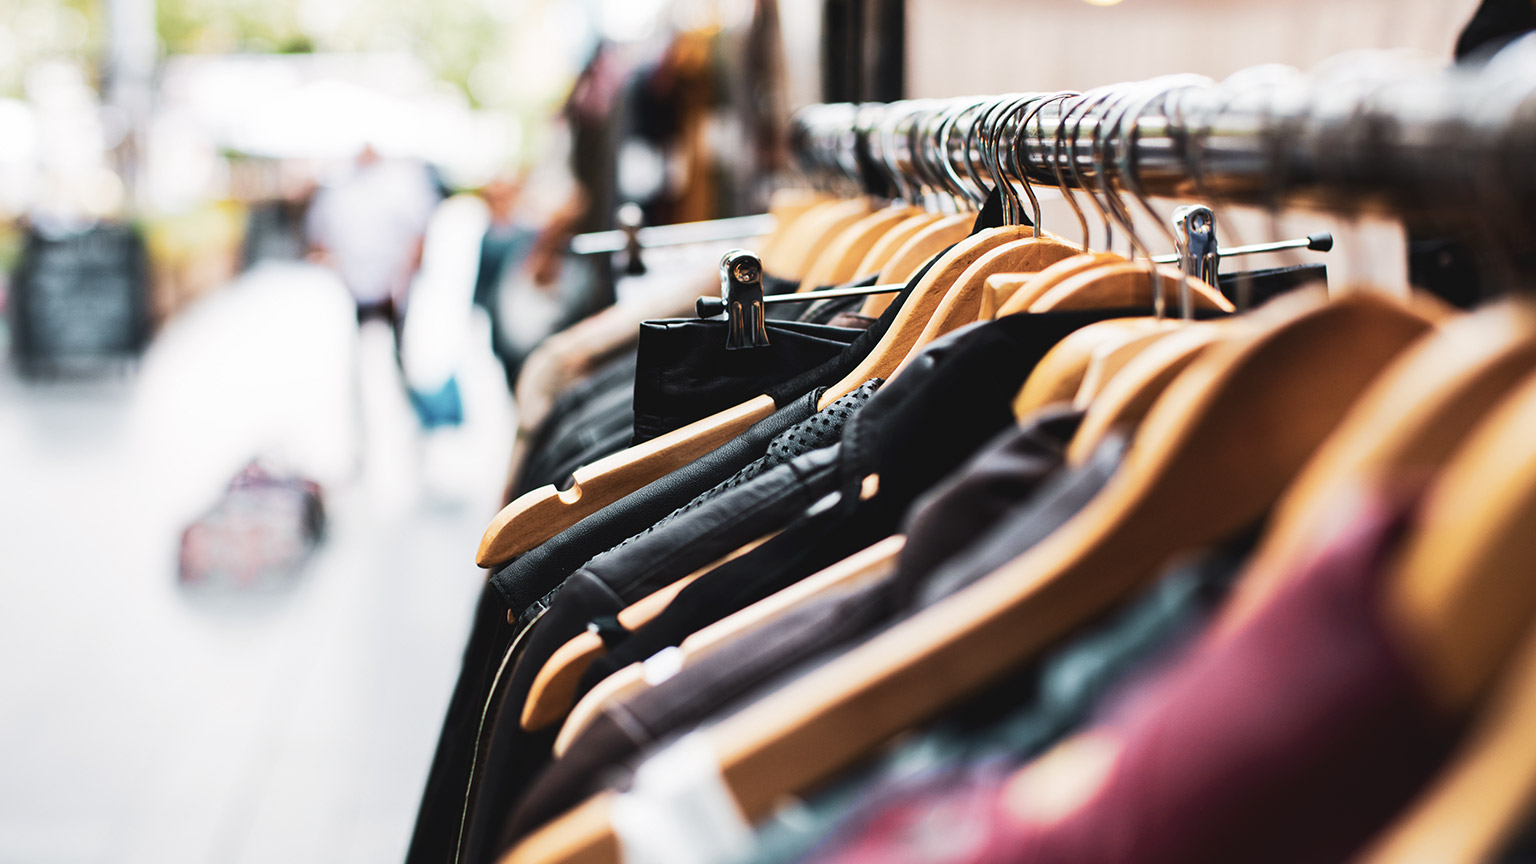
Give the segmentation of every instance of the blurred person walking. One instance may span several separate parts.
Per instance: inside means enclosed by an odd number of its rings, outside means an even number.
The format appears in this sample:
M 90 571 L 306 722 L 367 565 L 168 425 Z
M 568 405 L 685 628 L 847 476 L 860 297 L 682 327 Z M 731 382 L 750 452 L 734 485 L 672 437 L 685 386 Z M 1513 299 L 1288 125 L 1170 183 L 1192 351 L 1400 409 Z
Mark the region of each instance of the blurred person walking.
M 353 361 L 356 473 L 360 476 L 368 464 L 382 465 L 398 458 L 372 449 L 396 450 L 401 445 L 390 432 L 390 423 L 370 436 L 370 419 L 388 414 L 388 385 L 372 384 L 392 375 L 398 384 L 405 384 L 399 363 L 405 314 L 411 286 L 420 265 L 426 230 L 441 195 L 425 165 L 417 160 L 384 158 L 370 145 L 365 145 L 346 172 L 316 189 L 305 223 L 310 259 L 335 272 L 354 300 L 359 339 Z M 371 349 L 375 342 L 365 334 L 365 326 L 374 321 L 387 325 L 392 349 Z M 394 355 L 393 363 L 384 359 L 386 350 Z M 385 365 L 395 367 L 392 373 L 381 372 Z
M 382 158 L 370 144 L 359 152 L 349 172 L 316 191 L 306 222 L 311 257 L 336 271 L 356 302 L 358 326 L 372 320 L 386 321 L 397 339 L 411 280 L 419 264 L 427 224 L 441 196 L 425 165 L 415 160 Z

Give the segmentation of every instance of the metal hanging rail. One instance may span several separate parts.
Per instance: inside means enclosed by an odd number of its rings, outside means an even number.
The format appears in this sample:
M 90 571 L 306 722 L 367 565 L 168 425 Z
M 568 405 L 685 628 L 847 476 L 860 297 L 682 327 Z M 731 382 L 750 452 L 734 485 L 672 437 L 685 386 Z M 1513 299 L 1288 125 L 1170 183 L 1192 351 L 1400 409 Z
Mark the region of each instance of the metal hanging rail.
M 904 198 L 943 194 L 975 206 L 1000 174 L 1014 191 L 1023 177 L 1038 186 L 1075 188 L 1094 193 L 1094 206 L 1122 207 L 1109 193 L 1194 197 L 1221 203 L 1272 206 L 1301 204 L 1339 211 L 1381 210 L 1409 219 L 1467 225 L 1530 237 L 1536 222 L 1536 36 L 1514 41 L 1482 68 L 1428 68 L 1393 55 L 1365 55 L 1309 75 L 1275 66 L 1246 70 L 1222 82 L 1184 74 L 1079 93 L 1027 94 L 961 99 L 807 106 L 795 116 L 791 137 L 798 163 L 812 182 L 896 189 Z M 1029 206 L 1015 195 L 1011 207 Z

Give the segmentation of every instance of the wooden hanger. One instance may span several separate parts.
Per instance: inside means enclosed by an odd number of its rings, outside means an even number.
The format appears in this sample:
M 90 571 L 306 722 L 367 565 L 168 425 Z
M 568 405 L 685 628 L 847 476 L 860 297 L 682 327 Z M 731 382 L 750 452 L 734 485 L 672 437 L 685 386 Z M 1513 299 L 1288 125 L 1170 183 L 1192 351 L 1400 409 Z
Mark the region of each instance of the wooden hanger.
M 757 251 L 761 258 L 776 258 L 779 241 L 793 223 L 816 206 L 838 200 L 822 192 L 803 188 L 786 187 L 775 190 L 770 196 L 768 214 L 775 216 L 775 228 L 760 244 Z
M 1536 603 L 1536 581 L 1529 577 L 1536 554 L 1536 447 L 1532 447 L 1532 429 L 1536 429 L 1536 376 L 1525 379 L 1473 432 L 1444 466 L 1422 508 L 1417 531 L 1410 537 L 1388 588 L 1387 618 L 1436 703 L 1453 712 L 1463 711 L 1482 695 L 1530 622 Z
M 1079 254 L 1079 248 L 1053 237 L 1043 234 L 1002 243 L 979 257 L 956 278 L 913 346 L 909 348 L 898 369 L 905 366 L 926 346 L 944 334 L 979 320 L 986 281 L 990 275 L 1000 272 L 1028 272 L 1041 270 L 1055 262 Z
M 908 298 L 897 312 L 890 328 L 863 361 L 843 379 L 825 391 L 818 405 L 819 411 L 874 377 L 890 378 L 925 328 L 954 281 L 979 258 L 1004 243 L 1033 235 L 1033 229 L 1027 226 L 1010 225 L 982 230 L 961 240 L 939 258 L 916 285 Z
M 1144 318 L 1100 322 L 1077 330 L 1050 351 L 1028 378 L 1015 401 L 1014 410 L 1021 417 L 1052 403 L 1072 401 L 1080 388 L 1095 352 L 1114 346 L 1123 346 L 1163 325 L 1167 319 Z M 1126 262 L 1103 265 L 1067 278 L 1031 305 L 1030 313 L 1102 307 L 1153 307 L 1157 290 L 1152 284 L 1147 267 Z M 1232 311 L 1230 303 L 1207 284 L 1170 269 L 1158 267 L 1154 271 L 1166 299 L 1177 302 L 1179 282 L 1186 283 L 1196 308 Z
M 872 200 L 865 195 L 854 198 L 818 206 L 808 211 L 787 228 L 775 247 L 775 260 L 763 258 L 765 270 L 775 276 L 800 282 L 806 270 L 837 233 L 870 213 L 874 205 Z
M 877 284 L 904 284 L 927 263 L 946 249 L 968 236 L 977 218 L 975 213 L 962 213 L 943 217 L 921 229 L 895 251 L 878 276 Z M 871 317 L 879 317 L 895 298 L 889 294 L 877 294 L 867 297 L 859 313 Z
M 1125 261 L 1103 265 L 1080 272 L 1061 281 L 1030 304 L 1029 311 L 1037 313 L 1060 309 L 1152 307 L 1155 292 L 1146 263 Z M 1180 301 L 1180 283 L 1187 285 L 1196 310 L 1235 311 L 1231 303 L 1215 289 L 1203 282 L 1167 266 L 1156 266 L 1153 271 L 1160 281 L 1168 310 L 1176 310 Z
M 895 567 L 906 538 L 900 534 L 878 542 L 741 610 L 690 635 L 678 647 L 683 668 L 690 665 L 747 632 L 773 623 L 806 602 L 835 590 L 863 584 L 889 575 Z M 614 673 L 594 687 L 570 712 L 555 743 L 554 752 L 559 757 L 606 705 L 649 687 L 641 664 L 636 663 Z
M 595 633 L 588 631 L 573 637 L 555 651 L 537 673 L 524 704 L 520 721 L 522 728 L 529 731 L 541 729 L 561 720 L 571 708 L 581 678 L 591 664 L 605 653 L 604 641 Z M 668 584 L 624 608 L 616 616 L 619 624 L 632 633 L 656 618 L 688 584 L 725 563 L 749 552 L 779 533 L 773 532 L 737 549 L 680 579 Z
M 1013 407 L 1015 416 L 1022 418 L 1047 405 L 1072 402 L 1078 392 L 1094 353 L 1109 346 L 1120 345 L 1177 324 L 1166 324 L 1150 317 L 1137 317 L 1102 321 L 1082 327 L 1070 333 L 1048 351 L 1032 371 L 1015 398 Z
M 1276 505 L 1263 541 L 1253 556 L 1249 572 L 1228 605 L 1235 610 L 1255 610 L 1295 567 L 1294 556 L 1329 518 L 1336 501 L 1350 489 L 1388 479 L 1426 477 L 1436 473 L 1471 431 L 1526 375 L 1536 370 L 1536 310 L 1527 304 L 1502 303 L 1444 323 L 1397 359 L 1365 394 Z M 1247 613 L 1233 611 L 1234 620 Z
M 1108 382 L 1089 407 L 1067 450 L 1067 464 L 1077 466 L 1086 462 L 1110 433 L 1135 428 L 1145 417 L 1157 399 L 1180 374 L 1209 348 L 1236 335 L 1247 325 L 1240 320 L 1195 322 L 1160 340 L 1139 354 Z
M 1429 864 L 1495 861 L 1521 831 L 1536 804 L 1536 737 L 1530 733 L 1536 726 L 1536 629 L 1528 629 L 1509 665 L 1450 764 L 1408 810 L 1364 852 L 1355 858 L 1356 864 Z
M 1055 263 L 1035 273 L 995 274 L 987 278 L 987 292 L 983 297 L 981 317 L 995 318 L 1027 311 L 1031 303 L 1064 279 L 1100 265 L 1126 261 L 1122 256 L 1105 252 L 1087 252 Z
M 1128 336 L 1126 340 L 1110 342 L 1094 350 L 1089 359 L 1080 385 L 1071 401 L 1074 407 L 1080 410 L 1087 409 L 1103 390 L 1110 380 L 1138 355 L 1155 343 L 1187 326 L 1187 322 L 1178 320 L 1162 319 L 1142 333 Z
M 860 272 L 859 266 L 864 258 L 879 239 L 905 220 L 922 213 L 918 208 L 903 203 L 879 209 L 864 216 L 836 234 L 808 267 L 799 287 L 801 292 L 832 285 L 838 285 L 868 274 Z
M 899 249 L 903 245 L 920 231 L 946 217 L 941 214 L 924 212 L 909 217 L 879 237 L 856 269 L 856 276 L 850 278 L 860 278 L 870 275 L 878 275 Z
M 496 567 L 535 547 L 607 505 L 720 447 L 777 410 L 771 396 L 764 394 L 746 402 L 578 468 L 572 473 L 573 485 L 562 491 L 551 485 L 531 490 L 504 507 L 493 519 L 482 538 L 476 559 L 478 565 L 485 568 Z
M 824 195 L 803 208 L 797 208 L 798 212 L 791 219 L 777 223 L 773 232 L 761 244 L 762 252 L 770 252 L 777 258 L 782 256 L 782 249 L 788 240 L 802 245 L 808 229 L 804 226 L 809 220 L 821 218 L 828 210 L 846 202 L 847 198 L 828 195 Z
M 1173 554 L 1219 541 L 1258 518 L 1378 370 L 1429 324 L 1386 299 L 1361 296 L 1305 310 L 1279 300 L 1261 310 L 1274 323 L 1262 332 L 1215 348 L 1186 370 L 1160 399 L 1110 485 L 1061 529 L 987 578 L 935 604 L 704 731 L 718 754 L 722 780 L 749 822 L 769 814 L 785 797 L 808 789 L 903 730 L 923 721 L 1010 670 L 1135 589 Z M 527 839 L 504 860 L 512 864 L 616 861 L 618 845 L 606 816 L 611 796 L 597 796 Z

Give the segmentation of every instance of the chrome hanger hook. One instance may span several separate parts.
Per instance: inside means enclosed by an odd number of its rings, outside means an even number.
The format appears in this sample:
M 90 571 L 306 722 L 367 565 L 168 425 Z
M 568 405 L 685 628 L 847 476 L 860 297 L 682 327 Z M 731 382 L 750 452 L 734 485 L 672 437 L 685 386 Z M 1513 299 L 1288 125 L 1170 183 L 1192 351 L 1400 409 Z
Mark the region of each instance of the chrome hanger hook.
M 1075 199 L 1075 195 L 1071 193 L 1061 166 L 1061 149 L 1065 127 L 1065 120 L 1071 106 L 1066 105 L 1067 101 L 1082 94 L 1068 91 L 1068 95 L 1059 96 L 1047 101 L 1060 103 L 1065 110 L 1058 109 L 1059 116 L 1050 145 L 1050 164 L 1060 192 L 1074 213 L 1080 226 L 1082 238 L 1081 247 L 1086 252 L 1089 248 L 1090 233 L 1086 215 Z M 1039 127 L 1043 147 L 1043 120 L 1039 120 Z
M 985 97 L 978 97 L 960 116 L 974 115 L 961 138 L 961 158 L 974 188 L 977 192 L 976 204 L 978 209 L 983 208 L 990 193 L 974 157 L 980 152 L 980 126 L 991 100 Z
M 999 192 L 1003 224 L 1015 224 L 1018 210 L 1011 187 L 1005 189 L 996 155 L 997 116 L 1015 97 L 1010 93 L 988 101 L 976 125 L 977 137 L 976 150 L 985 166 L 993 187 Z M 967 147 L 967 159 L 971 150 Z
M 1028 176 L 1028 168 L 1023 163 L 1030 161 L 1027 153 L 1023 154 L 1023 162 L 1020 159 L 1020 138 L 1024 135 L 1030 121 L 1039 117 L 1043 108 L 1052 101 L 1060 101 L 1075 95 L 1075 91 L 1060 91 L 1036 98 L 1030 112 L 1021 120 L 1012 137 L 1009 156 L 1014 170 L 1031 202 L 1034 226 L 1034 236 L 1038 238 L 1041 234 L 1043 221 L 1041 207 Z M 1084 239 L 1082 248 L 1087 249 L 1087 228 L 1086 221 L 1073 201 L 1071 205 L 1077 213 L 1082 224 Z M 1059 181 L 1061 177 L 1058 171 L 1057 176 Z
M 1144 99 L 1129 106 L 1117 120 L 1116 169 L 1122 186 L 1165 235 L 1176 249 L 1179 245 L 1178 239 L 1165 220 L 1152 206 L 1145 193 L 1135 168 L 1135 151 L 1141 118 L 1153 104 L 1165 104 L 1170 96 L 1178 91 L 1210 86 L 1214 82 L 1202 76 L 1171 76 L 1165 79 L 1155 79 L 1146 85 L 1153 89 Z M 1123 125 L 1128 117 L 1128 126 Z
M 979 208 L 981 204 L 975 191 L 966 184 L 955 165 L 956 160 L 950 158 L 950 139 L 961 116 L 969 111 L 972 106 L 964 102 L 956 101 L 944 112 L 943 119 L 939 126 L 935 161 L 947 177 L 957 199 L 963 197 Z
M 989 112 L 989 116 L 996 114 L 990 125 L 986 149 L 984 153 L 992 174 L 994 183 L 1001 193 L 1005 224 L 1017 225 L 1022 223 L 1024 214 L 1022 202 L 1017 193 L 1002 158 L 1002 139 L 1008 120 L 1023 107 L 1040 98 L 1038 94 L 1012 94 L 999 98 Z M 1038 207 L 1035 213 L 1035 226 L 1038 234 Z
M 1109 95 L 1103 87 L 1079 96 L 1067 109 L 1063 116 L 1058 129 L 1058 135 L 1066 134 L 1067 164 L 1075 186 L 1085 193 L 1091 206 L 1099 214 L 1104 232 L 1105 251 L 1113 251 L 1113 239 L 1114 235 L 1112 221 L 1108 213 L 1098 200 L 1097 196 L 1081 172 L 1079 163 L 1078 144 L 1083 124 L 1092 108 Z M 1066 131 L 1070 127 L 1070 134 Z

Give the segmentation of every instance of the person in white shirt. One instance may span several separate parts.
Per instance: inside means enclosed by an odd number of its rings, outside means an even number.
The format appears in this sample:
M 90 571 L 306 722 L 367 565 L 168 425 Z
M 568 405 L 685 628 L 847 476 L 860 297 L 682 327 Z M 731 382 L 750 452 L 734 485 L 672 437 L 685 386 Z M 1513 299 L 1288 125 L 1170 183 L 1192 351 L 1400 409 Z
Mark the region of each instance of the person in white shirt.
M 336 271 L 356 302 L 358 325 L 373 319 L 385 320 L 397 331 L 407 292 L 420 260 L 423 237 L 439 196 L 426 167 L 417 161 L 383 158 L 370 146 L 365 146 L 347 175 L 316 190 L 306 223 L 312 257 Z

